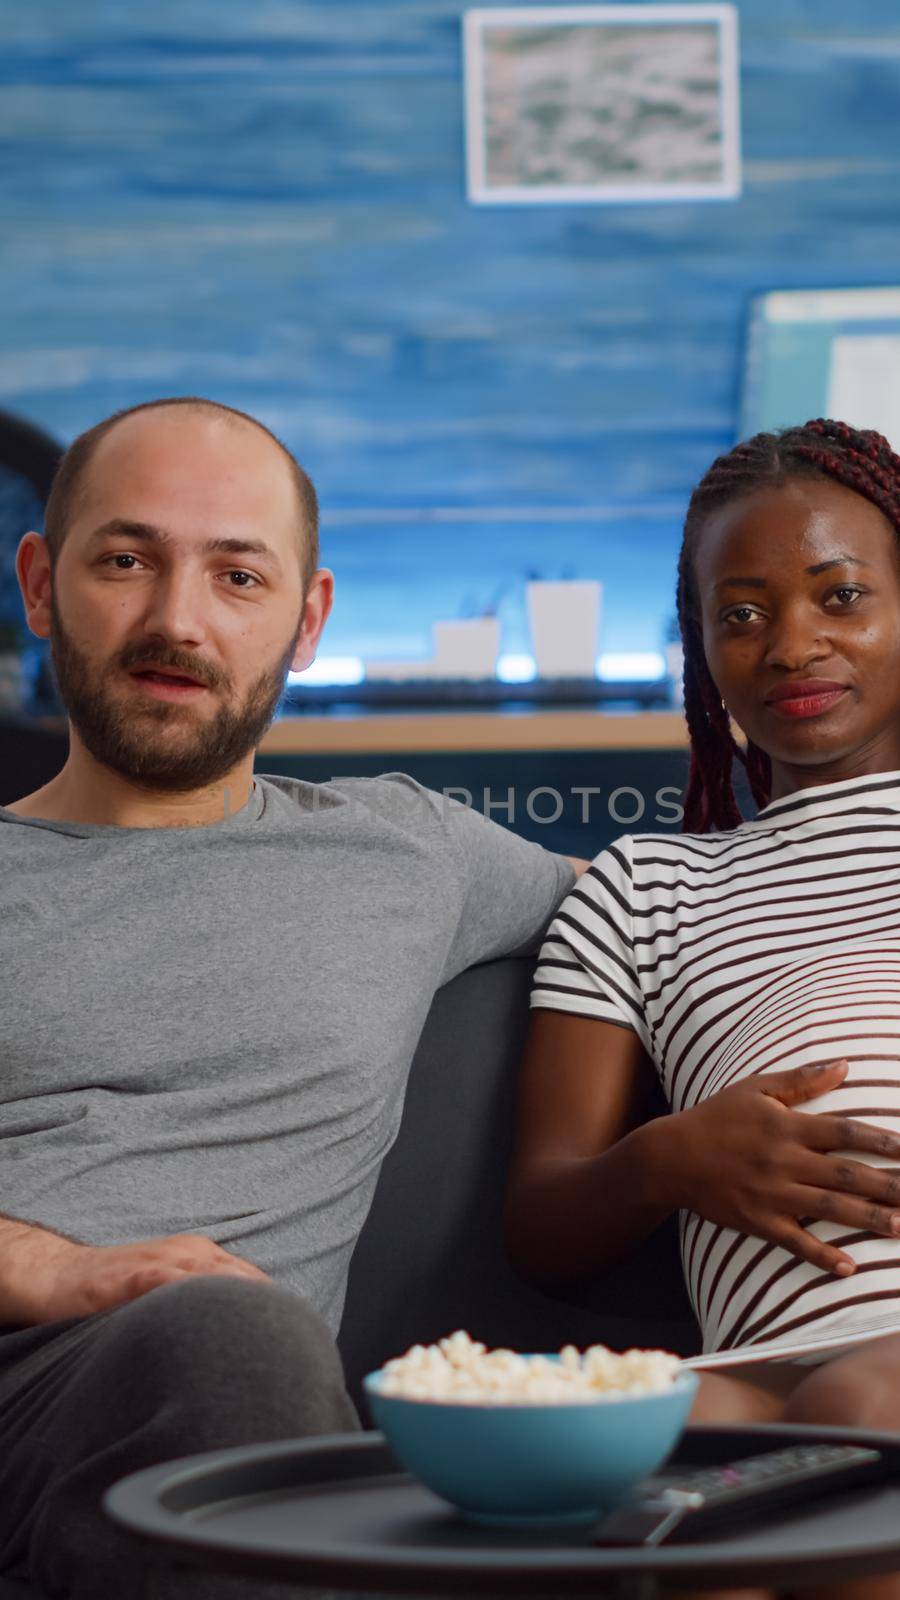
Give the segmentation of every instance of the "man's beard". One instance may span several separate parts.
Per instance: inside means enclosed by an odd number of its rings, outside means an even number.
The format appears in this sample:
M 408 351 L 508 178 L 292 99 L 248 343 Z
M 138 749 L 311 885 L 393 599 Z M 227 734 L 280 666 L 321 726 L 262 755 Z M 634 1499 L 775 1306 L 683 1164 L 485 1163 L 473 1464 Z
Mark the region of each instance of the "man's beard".
M 212 717 L 195 716 L 186 705 L 126 691 L 117 696 L 107 690 L 101 672 L 94 668 L 66 631 L 54 596 L 51 600 L 51 655 L 60 698 L 84 746 L 97 762 L 148 790 L 171 793 L 192 792 L 213 784 L 225 776 L 258 745 L 274 717 L 302 628 L 302 612 L 296 633 L 275 667 L 261 673 L 237 710 L 222 702 Z M 128 657 L 136 664 L 159 655 L 158 646 L 142 656 L 131 650 Z M 111 663 L 110 672 L 128 672 Z M 214 684 L 206 692 L 215 694 L 220 685 Z

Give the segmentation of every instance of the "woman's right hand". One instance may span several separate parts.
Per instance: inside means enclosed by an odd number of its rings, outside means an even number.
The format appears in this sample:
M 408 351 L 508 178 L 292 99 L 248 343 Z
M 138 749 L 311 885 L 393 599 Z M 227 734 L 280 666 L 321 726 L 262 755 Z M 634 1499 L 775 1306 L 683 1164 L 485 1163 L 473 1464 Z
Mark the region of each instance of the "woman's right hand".
M 850 1158 L 846 1152 L 861 1152 L 900 1162 L 900 1135 L 847 1117 L 792 1109 L 839 1087 L 847 1071 L 846 1059 L 773 1073 L 756 1074 L 671 1117 L 666 1144 L 671 1165 L 667 1178 L 678 1204 L 719 1225 L 774 1242 L 804 1260 L 844 1276 L 856 1270 L 851 1257 L 815 1236 L 803 1223 L 824 1220 L 890 1237 L 900 1237 L 900 1169 L 878 1168 Z

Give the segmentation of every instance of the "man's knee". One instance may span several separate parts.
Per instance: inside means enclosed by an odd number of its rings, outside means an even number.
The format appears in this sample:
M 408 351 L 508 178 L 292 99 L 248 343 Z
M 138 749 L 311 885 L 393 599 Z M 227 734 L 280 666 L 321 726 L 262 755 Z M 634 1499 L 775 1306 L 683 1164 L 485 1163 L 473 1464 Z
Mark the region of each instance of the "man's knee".
M 128 1304 L 128 1310 L 143 1326 L 143 1335 L 167 1346 L 202 1350 L 213 1358 L 224 1351 L 241 1352 L 249 1359 L 287 1350 L 299 1357 L 327 1363 L 337 1356 L 335 1343 L 324 1321 L 304 1297 L 271 1282 L 221 1274 L 196 1274 L 158 1287 Z
M 202 1418 L 230 1417 L 239 1431 L 249 1425 L 277 1430 L 271 1436 L 339 1431 L 359 1426 L 345 1387 L 341 1360 L 333 1338 L 319 1315 L 301 1296 L 273 1284 L 225 1275 L 196 1275 L 161 1286 L 118 1309 L 108 1323 L 105 1357 L 112 1383 L 126 1375 L 135 1398 L 132 1407 L 157 1413 L 161 1407 L 184 1420 L 191 1416 L 201 1428 Z

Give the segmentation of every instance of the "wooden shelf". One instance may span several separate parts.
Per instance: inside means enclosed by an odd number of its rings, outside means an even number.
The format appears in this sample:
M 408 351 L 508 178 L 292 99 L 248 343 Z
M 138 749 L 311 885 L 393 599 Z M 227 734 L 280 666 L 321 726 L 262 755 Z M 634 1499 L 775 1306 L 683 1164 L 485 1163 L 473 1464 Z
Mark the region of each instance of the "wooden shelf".
M 455 752 L 669 749 L 687 748 L 690 741 L 682 712 L 674 710 L 618 713 L 589 710 L 561 710 L 557 711 L 524 711 L 369 713 L 363 716 L 333 714 L 280 717 L 268 730 L 258 748 L 263 755 Z M 51 716 L 31 718 L 28 725 L 61 734 L 67 731 L 67 719 Z
M 681 711 L 652 711 L 622 714 L 578 710 L 550 712 L 453 712 L 390 714 L 371 714 L 364 717 L 318 716 L 282 717 L 269 729 L 260 746 L 261 754 L 309 754 L 498 751 L 674 749 L 690 745 L 686 724 Z

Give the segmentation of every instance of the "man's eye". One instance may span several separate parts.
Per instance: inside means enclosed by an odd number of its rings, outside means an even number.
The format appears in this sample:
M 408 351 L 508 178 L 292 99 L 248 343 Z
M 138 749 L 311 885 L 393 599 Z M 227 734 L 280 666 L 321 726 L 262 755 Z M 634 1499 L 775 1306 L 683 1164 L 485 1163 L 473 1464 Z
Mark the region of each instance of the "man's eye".
M 743 606 L 734 609 L 725 615 L 723 619 L 726 622 L 731 621 L 744 622 L 751 619 L 755 613 L 754 608 L 747 606 Z
M 834 596 L 848 595 L 856 599 L 860 598 L 864 592 L 860 588 L 853 586 L 842 586 L 834 592 Z
M 258 585 L 260 581 L 256 576 L 242 569 L 230 569 L 224 576 L 231 578 L 238 576 L 244 579 L 249 579 L 249 585 L 245 583 L 230 586 L 242 589 Z M 107 565 L 111 563 L 125 561 L 134 562 L 138 559 L 130 552 L 117 552 L 102 559 L 100 565 Z M 116 567 L 117 571 L 130 571 L 134 568 Z

